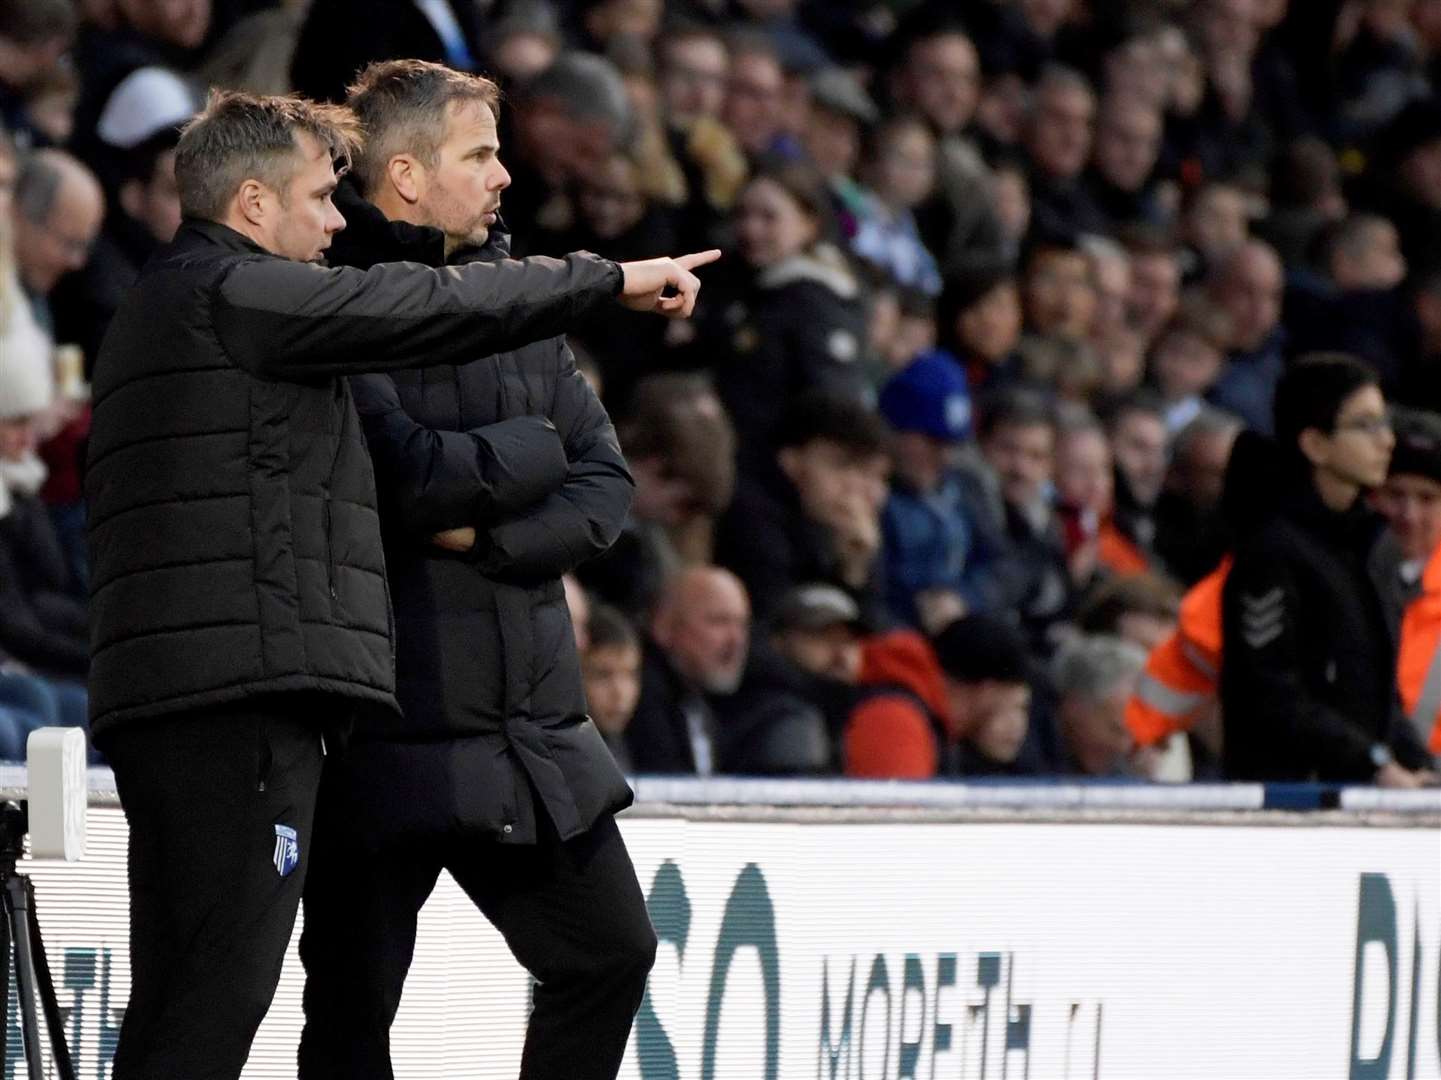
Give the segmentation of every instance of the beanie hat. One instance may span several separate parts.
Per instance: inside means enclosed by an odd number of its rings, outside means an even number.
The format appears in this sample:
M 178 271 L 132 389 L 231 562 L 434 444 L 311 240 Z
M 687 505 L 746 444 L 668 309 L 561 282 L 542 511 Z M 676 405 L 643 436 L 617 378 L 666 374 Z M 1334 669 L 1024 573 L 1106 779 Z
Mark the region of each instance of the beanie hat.
M 960 442 L 970 437 L 972 407 L 968 383 L 958 364 L 943 353 L 933 351 L 923 354 L 885 384 L 880 394 L 878 405 L 881 413 L 893 429 L 902 432 L 919 432 L 946 442 Z
M 947 676 L 957 681 L 970 683 L 988 681 L 1007 683 L 1029 683 L 1030 663 L 1025 640 L 1020 631 L 1010 623 L 993 615 L 972 614 L 952 622 L 936 636 L 933 643 L 937 657 Z
M 1393 419 L 1396 441 L 1389 469 L 1390 475 L 1418 475 L 1441 483 L 1441 415 L 1417 410 L 1397 410 Z

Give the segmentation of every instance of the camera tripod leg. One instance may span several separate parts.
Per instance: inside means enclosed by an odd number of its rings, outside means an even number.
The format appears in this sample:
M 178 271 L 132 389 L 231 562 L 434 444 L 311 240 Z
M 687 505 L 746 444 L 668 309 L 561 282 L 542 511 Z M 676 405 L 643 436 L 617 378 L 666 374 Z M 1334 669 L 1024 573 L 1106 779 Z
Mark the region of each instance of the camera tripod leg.
M 35 977 L 30 936 L 28 883 L 22 875 L 12 872 L 4 876 L 5 906 L 10 934 L 13 940 L 17 990 L 22 1016 L 22 1031 L 28 1075 L 34 1080 L 39 1080 L 45 1076 L 34 995 Z
M 25 883 L 29 900 L 28 919 L 38 991 L 50 1039 L 55 1070 L 61 1080 L 75 1080 L 75 1071 L 69 1053 L 52 974 L 40 929 L 32 884 L 27 877 Z

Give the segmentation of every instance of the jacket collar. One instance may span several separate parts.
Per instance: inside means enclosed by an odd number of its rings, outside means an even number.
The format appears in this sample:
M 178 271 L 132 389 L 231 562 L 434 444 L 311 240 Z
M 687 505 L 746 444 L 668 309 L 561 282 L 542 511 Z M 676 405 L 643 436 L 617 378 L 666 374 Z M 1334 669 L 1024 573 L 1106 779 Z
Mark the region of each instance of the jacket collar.
M 491 229 L 486 244 L 479 248 L 462 248 L 446 256 L 444 234 L 438 229 L 389 219 L 362 195 L 352 176 L 343 177 L 334 196 L 334 203 L 346 220 L 346 228 L 335 236 L 328 255 L 330 264 L 367 268 L 381 262 L 407 261 L 435 267 L 479 261 L 492 261 L 507 258 L 509 254 L 509 232 L 499 218 Z
M 175 251 L 188 252 L 211 247 L 245 253 L 274 255 L 261 246 L 230 227 L 218 222 L 193 218 L 185 218 L 172 243 L 156 254 L 158 258 Z

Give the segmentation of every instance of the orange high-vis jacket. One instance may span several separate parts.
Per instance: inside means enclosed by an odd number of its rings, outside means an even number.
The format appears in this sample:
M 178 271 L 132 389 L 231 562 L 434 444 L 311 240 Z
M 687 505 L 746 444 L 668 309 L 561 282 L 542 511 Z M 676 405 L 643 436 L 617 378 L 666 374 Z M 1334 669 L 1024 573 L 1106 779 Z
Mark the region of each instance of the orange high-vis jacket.
M 1428 747 L 1434 753 L 1441 753 L 1441 547 L 1437 547 L 1429 560 L 1422 578 L 1420 596 L 1409 605 L 1403 619 L 1398 666 L 1398 682 L 1401 698 L 1407 715 L 1420 735 L 1430 730 Z
M 1138 746 L 1156 745 L 1176 732 L 1188 730 L 1215 702 L 1221 658 L 1221 604 L 1223 587 L 1232 562 L 1229 555 L 1216 570 L 1194 586 L 1183 599 L 1179 628 L 1152 652 L 1127 707 L 1126 722 Z M 1441 754 L 1441 547 L 1433 554 L 1423 575 L 1421 594 L 1408 605 L 1401 628 L 1397 680 L 1403 707 L 1421 736 L 1430 728 L 1429 750 Z
M 1126 710 L 1126 722 L 1138 746 L 1156 745 L 1178 731 L 1186 731 L 1213 706 L 1218 690 L 1222 636 L 1221 606 L 1223 589 L 1233 561 L 1228 555 L 1216 569 L 1191 588 L 1182 601 L 1178 628 L 1151 653 Z

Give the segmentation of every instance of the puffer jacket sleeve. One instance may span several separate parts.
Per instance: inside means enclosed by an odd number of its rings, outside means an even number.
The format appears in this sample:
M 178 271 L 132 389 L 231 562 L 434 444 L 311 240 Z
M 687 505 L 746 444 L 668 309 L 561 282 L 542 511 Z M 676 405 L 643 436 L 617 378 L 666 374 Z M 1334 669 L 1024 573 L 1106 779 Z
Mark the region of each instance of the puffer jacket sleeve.
M 566 478 L 568 468 L 564 445 L 553 424 L 543 416 L 518 416 L 463 432 L 435 430 L 422 425 L 406 414 L 393 380 L 385 374 L 352 377 L 351 386 L 376 472 L 378 488 L 390 496 L 406 531 L 427 537 L 439 531 L 464 526 L 478 526 L 520 512 L 557 490 Z
M 562 486 L 530 510 L 492 527 L 477 545 L 476 558 L 483 571 L 494 576 L 534 580 L 557 578 L 607 550 L 619 534 L 629 512 L 634 486 L 609 417 L 593 390 L 576 368 L 570 349 L 558 340 L 560 370 L 550 414 L 563 439 L 569 468 Z
M 470 362 L 563 333 L 592 309 L 618 294 L 623 274 L 615 263 L 582 252 L 560 259 L 534 258 L 433 268 L 414 263 L 380 263 L 368 269 L 329 268 L 264 256 L 240 260 L 219 279 L 211 307 L 214 328 L 231 360 L 259 378 L 302 380 Z

